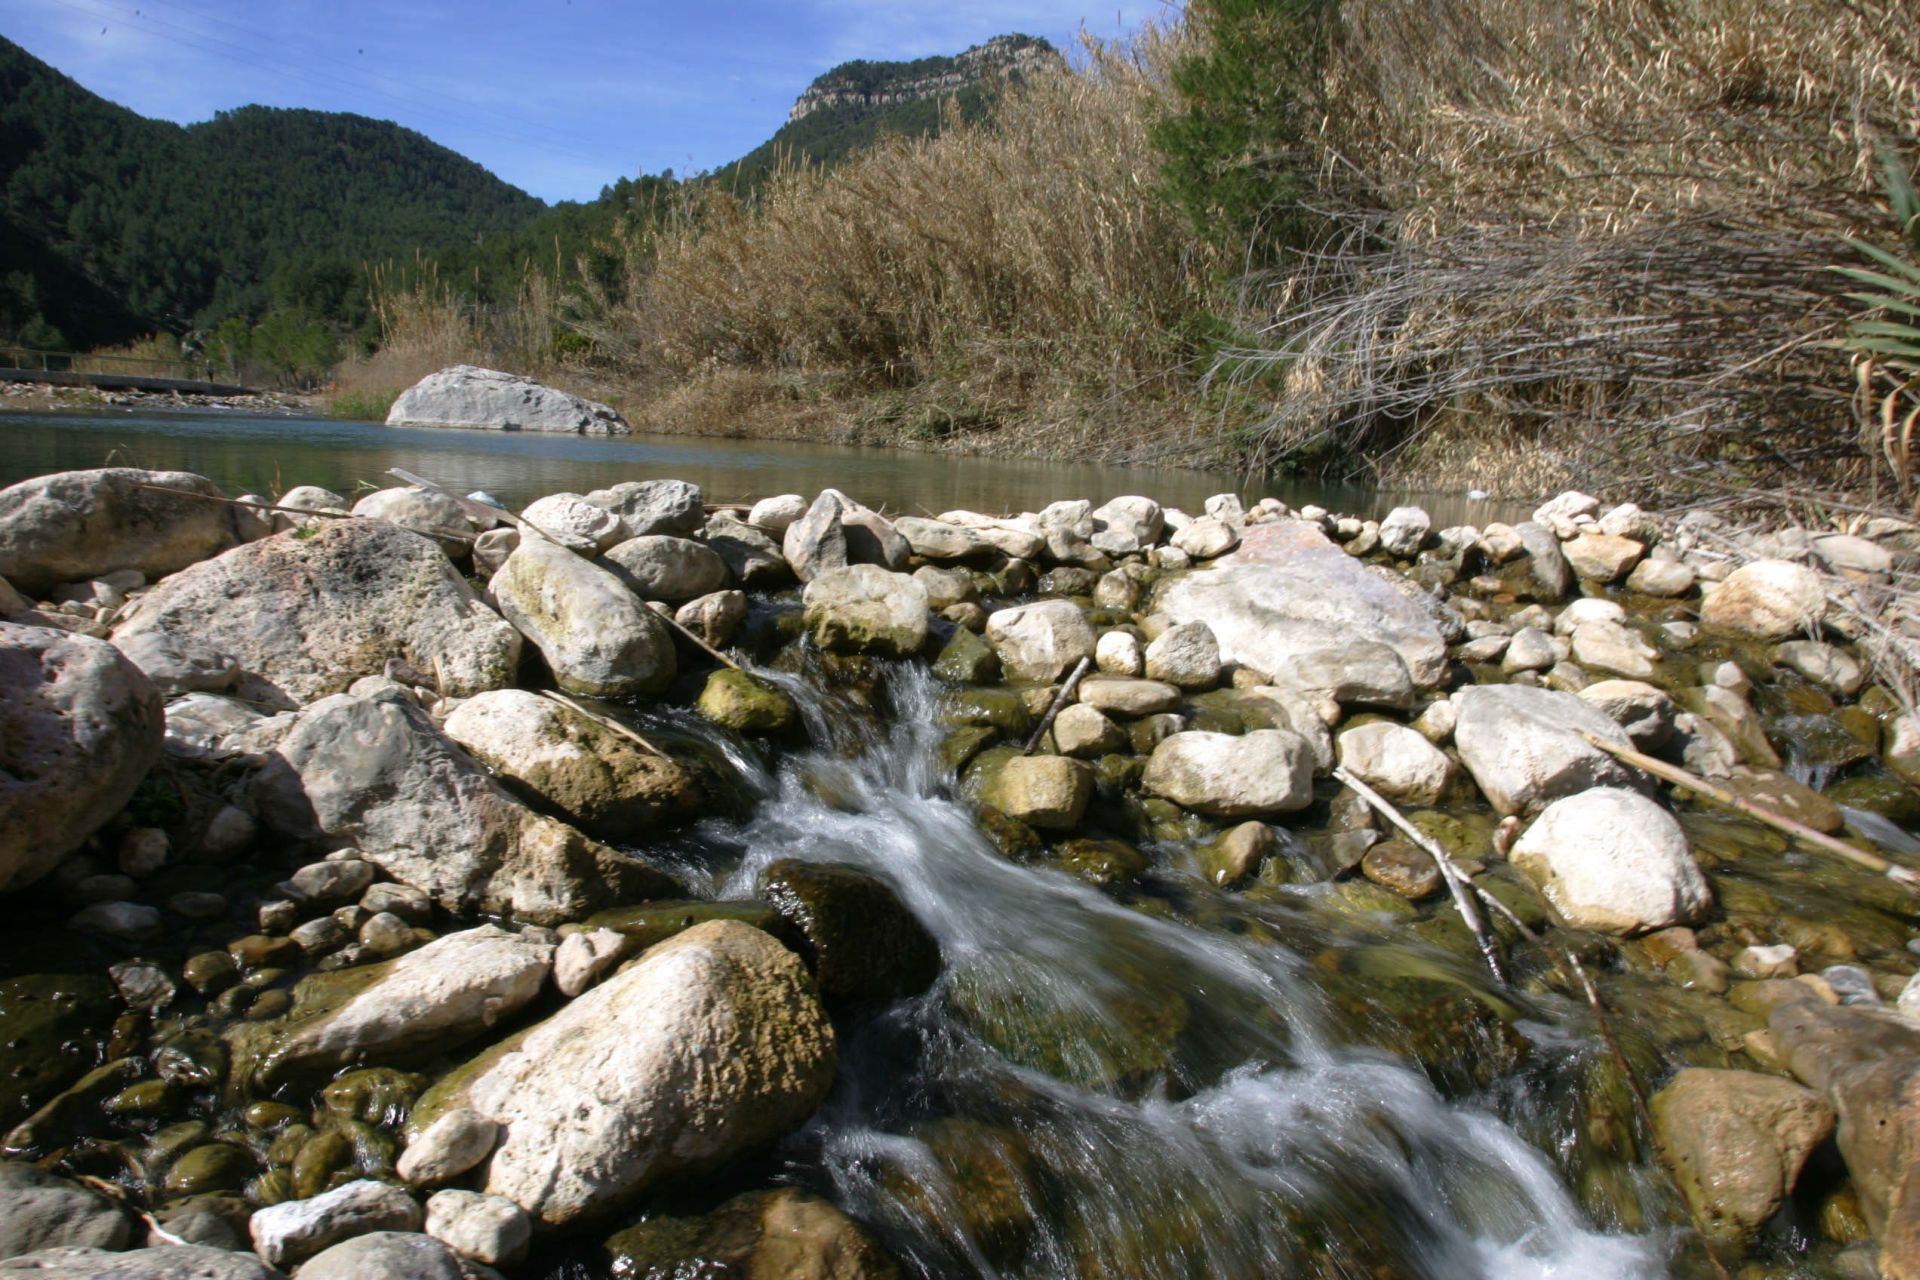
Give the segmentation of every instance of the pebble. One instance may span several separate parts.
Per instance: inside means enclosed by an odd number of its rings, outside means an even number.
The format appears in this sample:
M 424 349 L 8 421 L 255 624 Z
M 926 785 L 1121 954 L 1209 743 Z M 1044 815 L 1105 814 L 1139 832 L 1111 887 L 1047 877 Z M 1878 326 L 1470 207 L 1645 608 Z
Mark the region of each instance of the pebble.
M 156 907 L 128 901 L 97 902 L 75 914 L 69 921 L 70 927 L 87 932 L 96 932 L 121 941 L 136 943 L 151 941 L 161 936 L 162 914 Z

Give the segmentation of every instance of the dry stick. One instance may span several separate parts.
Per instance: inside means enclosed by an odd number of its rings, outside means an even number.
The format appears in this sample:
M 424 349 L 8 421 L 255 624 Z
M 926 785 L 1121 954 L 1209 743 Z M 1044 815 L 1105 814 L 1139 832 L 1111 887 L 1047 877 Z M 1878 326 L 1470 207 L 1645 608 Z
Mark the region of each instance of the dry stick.
M 1616 745 L 1591 734 L 1582 734 L 1587 742 L 1632 765 L 1676 785 L 1689 789 L 1774 827 L 1863 868 L 1881 875 L 1911 890 L 1920 891 L 1920 873 L 1848 844 L 1799 822 L 1775 813 L 1749 800 L 1686 771 L 1632 749 Z
M 1041 740 L 1050 728 L 1066 701 L 1070 697 L 1092 662 L 1090 657 L 1082 657 L 1055 695 L 1043 719 L 1025 745 L 1022 755 L 1031 755 L 1037 748 Z
M 197 493 L 190 491 L 139 483 L 135 487 L 139 489 L 254 510 L 286 513 L 298 516 L 328 519 L 367 519 L 371 517 L 359 517 L 350 512 L 300 509 Z M 474 540 L 472 535 L 434 528 L 425 531 L 433 536 L 470 543 Z
M 552 534 L 529 521 L 504 509 L 461 497 L 432 482 L 400 468 L 390 468 L 388 473 L 417 486 L 450 498 L 461 506 L 469 515 L 504 520 L 516 528 L 534 533 L 554 545 L 573 554 L 580 554 Z M 717 661 L 736 671 L 744 672 L 737 662 L 714 648 L 677 621 L 671 614 L 659 613 L 661 619 L 685 638 Z
M 1354 791 L 1433 858 L 1447 885 L 1457 910 L 1474 937 L 1493 976 L 1502 987 L 1508 986 L 1508 982 L 1492 938 L 1468 891 L 1470 883 L 1441 846 L 1409 823 L 1392 804 L 1342 766 L 1334 766 L 1333 776 Z
M 613 718 L 590 710 L 568 696 L 553 690 L 541 690 L 541 694 L 569 710 L 594 723 L 634 742 L 655 756 L 670 758 L 668 754 L 635 731 Z

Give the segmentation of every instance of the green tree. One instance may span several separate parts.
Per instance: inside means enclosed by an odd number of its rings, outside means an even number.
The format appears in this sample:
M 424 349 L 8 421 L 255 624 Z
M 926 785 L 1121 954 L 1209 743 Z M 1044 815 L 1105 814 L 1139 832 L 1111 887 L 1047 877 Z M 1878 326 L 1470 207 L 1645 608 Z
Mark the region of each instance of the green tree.
M 1320 230 L 1320 220 L 1307 205 L 1314 174 L 1313 124 L 1325 107 L 1322 77 L 1338 14 L 1338 0 L 1190 0 L 1186 14 L 1197 38 L 1196 48 L 1176 60 L 1170 72 L 1177 106 L 1154 125 L 1154 141 L 1163 155 L 1163 189 L 1200 234 L 1255 269 L 1272 265 L 1290 251 L 1310 246 Z

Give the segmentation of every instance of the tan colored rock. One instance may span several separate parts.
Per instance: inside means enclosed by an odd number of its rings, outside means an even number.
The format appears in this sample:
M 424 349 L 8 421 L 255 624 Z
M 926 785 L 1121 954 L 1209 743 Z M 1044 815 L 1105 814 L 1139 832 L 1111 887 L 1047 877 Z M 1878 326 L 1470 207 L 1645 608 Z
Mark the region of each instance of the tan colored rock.
M 1817 1094 L 1790 1081 L 1754 1072 L 1687 1068 L 1651 1099 L 1656 1136 L 1697 1223 L 1706 1234 L 1725 1239 L 1745 1239 L 1768 1220 L 1791 1192 L 1810 1153 L 1834 1131 L 1834 1112 Z
M 1702 602 L 1701 621 L 1711 627 L 1766 639 L 1783 639 L 1817 629 L 1826 611 L 1825 592 L 1818 575 L 1801 564 L 1780 560 L 1759 560 L 1735 570 Z

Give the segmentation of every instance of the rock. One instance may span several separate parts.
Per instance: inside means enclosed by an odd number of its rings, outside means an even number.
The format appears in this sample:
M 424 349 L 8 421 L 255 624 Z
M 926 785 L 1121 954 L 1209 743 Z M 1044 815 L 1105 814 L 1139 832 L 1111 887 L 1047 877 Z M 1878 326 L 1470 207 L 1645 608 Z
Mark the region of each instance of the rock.
M 1625 575 L 1641 561 L 1647 550 L 1643 544 L 1630 538 L 1591 532 L 1586 532 L 1564 543 L 1560 550 L 1578 577 L 1601 583 L 1612 583 Z
M 357 849 L 361 857 L 432 897 L 438 905 L 455 914 L 510 914 L 535 923 L 555 923 L 577 917 L 611 900 L 658 896 L 675 887 L 666 876 L 533 811 L 507 793 L 475 760 L 440 733 L 417 706 L 397 694 L 366 698 L 338 695 L 306 710 L 253 784 L 257 811 L 262 820 L 285 835 L 308 838 L 324 836 Z
M 523 1209 L 509 1199 L 453 1189 L 436 1192 L 426 1203 L 425 1232 L 465 1257 L 490 1265 L 511 1265 L 523 1260 L 531 1239 L 531 1220 Z
M 580 996 L 505 1051 L 488 1055 L 439 1099 L 431 1092 L 415 1109 L 411 1125 L 431 1124 L 435 1103 L 466 1105 L 503 1126 L 506 1134 L 486 1167 L 479 1189 L 514 1200 L 547 1228 L 610 1212 L 666 1181 L 702 1174 L 779 1137 L 805 1121 L 831 1088 L 837 1059 L 833 1032 L 800 959 L 760 930 L 723 920 L 697 926 L 651 949 L 621 973 Z
M 0 622 L 0 892 L 24 886 L 45 875 L 124 807 L 161 752 L 165 726 L 160 697 L 141 671 L 109 643 L 56 630 Z
M 455 1107 L 442 1112 L 431 1124 L 409 1141 L 396 1164 L 395 1171 L 411 1185 L 430 1186 L 457 1178 L 478 1165 L 491 1153 L 500 1136 L 500 1125 L 467 1108 Z
M 1535 510 L 1532 517 L 1534 522 L 1547 528 L 1561 538 L 1572 538 L 1599 513 L 1599 500 L 1578 491 L 1569 490 L 1558 495 Z
M 612 407 L 565 393 L 517 375 L 463 364 L 451 366 L 427 376 L 399 395 L 390 408 L 385 424 L 390 427 L 453 427 L 574 433 L 588 435 L 628 435 L 632 428 Z
M 902 1270 L 865 1229 L 826 1200 L 798 1188 L 789 1186 L 735 1196 L 709 1215 L 691 1218 L 659 1213 L 612 1236 L 605 1244 L 612 1275 L 640 1277 L 716 1276 L 792 1280 L 901 1280 Z
M 1625 730 L 1604 712 L 1569 693 L 1508 685 L 1468 687 L 1453 695 L 1458 711 L 1454 739 L 1461 758 L 1495 809 L 1504 814 L 1519 813 L 1594 787 L 1636 786 L 1636 773 L 1583 738 L 1587 733 L 1624 747 L 1632 746 Z
M 1623 727 L 1634 745 L 1642 750 L 1655 750 L 1664 745 L 1673 733 L 1676 713 L 1674 701 L 1666 692 L 1653 685 L 1633 680 L 1611 679 L 1594 682 L 1578 693 L 1581 700 L 1597 708 Z
M 716 515 L 705 525 L 702 536 L 706 544 L 725 564 L 732 580 L 745 587 L 758 587 L 783 583 L 791 579 L 792 572 L 776 540 L 761 531 L 723 515 Z
M 160 934 L 162 921 L 161 912 L 150 906 L 127 901 L 103 901 L 91 905 L 76 913 L 68 922 L 70 928 L 83 932 L 98 933 L 125 943 L 144 943 L 156 940 Z
M 1607 622 L 1590 622 L 1579 625 L 1571 635 L 1571 656 L 1583 666 L 1611 672 L 1630 679 L 1647 679 L 1656 673 L 1652 661 L 1654 653 L 1635 633 L 1620 624 Z
M 782 538 L 782 552 L 793 573 L 804 583 L 829 570 L 845 567 L 850 561 L 847 538 L 842 516 L 841 502 L 831 489 L 819 494 L 801 518 L 789 525 Z
M 484 576 L 490 576 L 498 571 L 521 541 L 520 530 L 511 526 L 486 531 L 477 536 L 471 548 L 475 572 Z
M 977 600 L 978 592 L 972 579 L 963 571 L 925 565 L 915 570 L 913 577 L 922 584 L 928 595 L 930 608 L 938 611 L 953 605 Z
M 1155 746 L 1141 781 L 1147 791 L 1189 809 L 1215 817 L 1238 818 L 1300 810 L 1312 802 L 1313 753 L 1306 740 L 1290 730 L 1268 729 L 1237 736 L 1213 732 L 1193 731 L 1174 733 Z
M 1826 834 L 1838 834 L 1845 825 L 1845 818 L 1838 806 L 1817 791 L 1787 774 L 1768 768 L 1757 769 L 1735 765 L 1728 773 L 1726 784 L 1728 790 L 1769 810 Z
M 1789 1081 L 1753 1072 L 1685 1068 L 1650 1101 L 1657 1140 L 1702 1231 L 1722 1239 L 1743 1240 L 1759 1230 L 1790 1194 L 1810 1153 L 1833 1133 L 1835 1113 L 1817 1094 Z
M 1723 734 L 1736 748 L 1742 761 L 1764 768 L 1775 769 L 1781 767 L 1782 761 L 1768 739 L 1761 719 L 1742 694 L 1724 686 L 1714 684 L 1679 690 L 1676 703 Z
M 1598 785 L 1548 805 L 1509 854 L 1515 866 L 1536 882 L 1571 927 L 1625 935 L 1697 920 L 1711 904 L 1711 892 L 1691 854 L 1679 824 L 1664 808 L 1637 792 Z
M 234 658 L 243 670 L 239 695 L 290 707 L 345 690 L 358 678 L 382 673 L 389 657 L 401 657 L 418 671 L 434 674 L 446 696 L 461 697 L 511 683 L 517 671 L 522 643 L 514 629 L 478 600 L 455 569 L 428 538 L 380 521 L 334 521 L 310 538 L 278 537 L 237 548 L 166 579 L 142 598 L 114 632 L 115 643 L 130 643 L 149 632 L 188 638 Z
M 926 644 L 930 613 L 926 591 L 915 578 L 868 563 L 823 570 L 811 578 L 803 594 L 806 623 L 816 644 L 830 652 L 874 654 L 887 657 L 905 657 L 918 653 Z
M 123 1250 L 134 1241 L 133 1219 L 118 1204 L 95 1191 L 32 1165 L 20 1163 L 0 1163 L 0 1260 L 41 1250 L 66 1247 Z
M 838 490 L 826 488 L 821 496 L 833 498 L 839 508 L 839 519 L 846 542 L 849 563 L 877 565 L 897 572 L 906 570 L 912 552 L 910 546 L 887 519 Z
M 1508 675 L 1526 671 L 1541 671 L 1549 669 L 1559 658 L 1552 637 L 1532 627 L 1523 627 L 1508 640 L 1501 661 L 1501 670 Z
M 1529 561 L 1527 584 L 1534 599 L 1551 602 L 1564 598 L 1573 588 L 1573 575 L 1561 549 L 1560 541 L 1553 531 L 1539 523 L 1527 522 L 1513 527 L 1513 532 L 1523 546 Z
M 1865 681 L 1865 672 L 1860 663 L 1842 649 L 1817 641 L 1800 640 L 1783 643 L 1775 648 L 1773 656 L 1776 663 L 1799 674 L 1808 680 L 1843 698 L 1850 698 L 1859 692 Z
M 1452 774 L 1452 764 L 1448 757 L 1414 729 L 1387 722 L 1373 722 L 1345 730 L 1337 738 L 1338 758 L 1343 766 L 1387 798 L 1419 807 L 1430 807 L 1440 802 Z
M 1286 684 L 1337 698 L 1396 706 L 1410 706 L 1414 688 L 1438 685 L 1448 669 L 1446 642 L 1422 606 L 1347 557 L 1309 523 L 1283 520 L 1249 526 L 1239 549 L 1209 569 L 1186 574 L 1160 590 L 1156 604 L 1174 623 L 1205 622 L 1216 637 L 1223 661 L 1284 678 Z
M 562 691 L 598 697 L 624 697 L 663 690 L 678 670 L 672 640 L 665 624 L 612 573 L 568 551 L 539 540 L 528 540 L 516 549 L 490 583 L 490 592 L 508 621 L 539 648 Z
M 1797 949 L 1787 943 L 1771 946 L 1747 946 L 1737 953 L 1731 966 L 1734 974 L 1742 979 L 1759 980 L 1796 977 L 1799 973 Z
M 790 698 L 778 689 L 760 682 L 742 672 L 721 668 L 710 675 L 697 704 L 697 710 L 709 721 L 740 733 L 755 736 L 781 736 L 792 732 L 800 723 L 797 709 Z
M 1685 595 L 1693 589 L 1697 576 L 1691 566 L 1677 560 L 1647 559 L 1640 562 L 1629 575 L 1625 585 L 1628 590 L 1646 595 L 1664 598 L 1672 598 Z
M 538 995 L 552 967 L 553 947 L 489 925 L 443 936 L 398 959 L 356 969 L 349 974 L 322 973 L 306 977 L 295 987 L 293 1009 L 282 1018 L 238 1027 L 227 1035 L 239 1059 L 254 1063 L 253 1078 L 269 1089 L 291 1080 L 325 1079 L 344 1066 L 366 1061 L 407 1065 L 454 1049 L 522 1009 Z
M 1263 861 L 1279 849 L 1279 841 L 1270 827 L 1260 821 L 1248 821 L 1231 828 L 1202 850 L 1202 866 L 1208 879 L 1216 885 L 1232 885 L 1256 875 Z
M 1127 742 L 1126 734 L 1096 708 L 1082 703 L 1076 703 L 1060 709 L 1052 728 L 1052 733 L 1060 754 L 1080 758 L 1092 758 L 1123 751 Z
M 249 1220 L 249 1231 L 256 1254 L 273 1266 L 299 1265 L 337 1243 L 373 1232 L 418 1230 L 423 1216 L 419 1205 L 400 1187 L 362 1179 L 313 1198 L 286 1202 L 257 1210 Z
M 327 910 L 348 902 L 356 901 L 371 885 L 375 877 L 375 870 L 372 865 L 361 860 L 348 858 L 316 862 L 299 869 L 279 887 L 297 902 Z
M 48 474 L 0 490 L 0 575 L 21 592 L 38 597 L 59 583 L 91 580 L 116 571 L 134 569 L 150 581 L 185 568 L 240 544 L 228 506 L 202 498 L 155 492 L 147 486 L 218 498 L 221 491 L 205 478 L 191 473 L 108 468 Z
M 1080 607 L 1067 600 L 1044 600 L 1037 603 L 999 610 L 989 616 L 985 633 L 1010 679 L 1035 684 L 1055 684 L 1082 659 L 1093 657 L 1097 638 Z
M 447 495 L 407 486 L 376 490 L 357 502 L 350 513 L 357 517 L 384 521 L 431 538 L 450 559 L 461 559 L 469 553 L 473 529 L 459 504 Z
M 1139 640 L 1127 631 L 1109 631 L 1099 636 L 1095 650 L 1096 665 L 1101 672 L 1128 677 L 1138 677 L 1144 673 L 1144 658 Z
M 1130 718 L 1137 718 L 1176 710 L 1182 703 L 1182 693 L 1176 686 L 1158 681 L 1117 677 L 1087 677 L 1075 688 L 1078 702 L 1102 711 Z
M 805 515 L 809 505 L 802 495 L 788 494 L 763 499 L 755 503 L 747 515 L 745 523 L 775 538 L 783 536 L 787 528 Z
M 1373 845 L 1363 856 L 1360 864 L 1363 875 L 1369 880 L 1409 900 L 1416 901 L 1440 892 L 1445 883 L 1437 863 L 1425 850 L 1405 841 L 1389 840 Z
M 624 481 L 605 489 L 591 491 L 582 498 L 587 503 L 607 509 L 620 518 L 623 529 L 623 540 L 652 535 L 685 535 L 700 529 L 705 521 L 704 498 L 699 486 L 680 480 Z
M 1825 593 L 1818 575 L 1803 565 L 1783 560 L 1759 560 L 1737 569 L 1706 597 L 1699 612 L 1702 624 L 1722 630 L 1767 639 L 1783 639 L 1802 632 L 1816 632 L 1826 608 Z
M 681 606 L 674 614 L 675 622 L 714 648 L 723 648 L 730 643 L 749 613 L 747 598 L 742 591 L 727 589 L 704 594 Z
M 1378 531 L 1381 545 L 1390 555 L 1400 559 L 1410 559 L 1425 545 L 1432 527 L 1428 513 L 1418 506 L 1395 507 L 1380 523 Z
M 0 1277 L 33 1277 L 37 1280 L 283 1280 L 282 1273 L 268 1268 L 250 1254 L 231 1252 L 223 1248 L 189 1245 L 142 1249 L 129 1252 L 82 1247 L 53 1248 L 0 1261 Z
M 329 522 L 315 517 L 290 515 L 289 511 L 300 511 L 346 515 L 352 503 L 344 496 L 319 486 L 302 485 L 285 492 L 274 505 L 283 509 L 272 514 L 273 532 L 283 532 L 290 529 L 315 530 L 326 526 Z
M 907 542 L 913 554 L 930 560 L 951 562 L 993 554 L 994 549 L 968 529 L 941 521 L 916 517 L 904 517 L 893 523 L 894 530 Z
M 1145 655 L 1146 674 L 1151 679 L 1166 682 L 1185 690 L 1204 690 L 1214 687 L 1219 681 L 1221 670 L 1219 647 L 1211 631 L 1203 622 L 1191 622 L 1171 626 L 1148 646 Z
M 992 775 L 982 793 L 983 802 L 1021 822 L 1042 830 L 1070 830 L 1079 824 L 1092 793 L 1092 772 L 1084 762 L 1057 756 L 1014 757 L 1008 760 Z
M 1852 581 L 1864 584 L 1884 582 L 1894 566 L 1894 553 L 1867 538 L 1842 534 L 1828 534 L 1815 537 L 1810 544 L 1813 555 L 1827 567 Z
M 682 603 L 727 587 L 730 576 L 726 564 L 716 552 L 701 543 L 683 538 L 661 535 L 648 535 L 621 542 L 605 552 L 602 562 L 643 599 Z
M 1197 560 L 1212 559 L 1225 554 L 1238 545 L 1239 536 L 1234 527 L 1222 521 L 1210 517 L 1197 520 L 1179 531 L 1172 537 L 1172 546 Z
M 379 1231 L 363 1234 L 330 1247 L 307 1262 L 298 1272 L 302 1280 L 424 1280 L 502 1280 L 498 1272 L 479 1262 L 463 1258 L 448 1245 L 428 1235 L 412 1231 Z
M 1164 518 L 1159 504 L 1148 498 L 1140 496 L 1124 496 L 1109 501 L 1089 513 L 1095 531 L 1107 530 L 1131 537 L 1138 547 L 1151 546 L 1159 540 L 1165 526 Z
M 941 955 L 938 943 L 884 881 L 851 866 L 783 859 L 770 864 L 759 876 L 759 894 L 775 907 L 796 936 L 804 940 L 800 950 L 814 972 L 822 1002 L 833 1012 L 920 994 L 930 988 L 940 972 Z
M 1496 565 L 1504 564 L 1514 560 L 1526 553 L 1526 546 L 1515 529 L 1510 525 L 1498 521 L 1487 525 L 1481 533 L 1479 546 L 1489 561 Z
M 148 678 L 164 698 L 196 692 L 221 693 L 232 688 L 240 674 L 238 664 L 229 656 L 191 637 L 157 632 L 150 632 L 116 641 L 115 646 Z
M 574 493 L 559 493 L 542 497 L 523 509 L 520 519 L 577 553 L 591 557 L 619 543 L 627 536 L 623 519 L 611 511 Z

